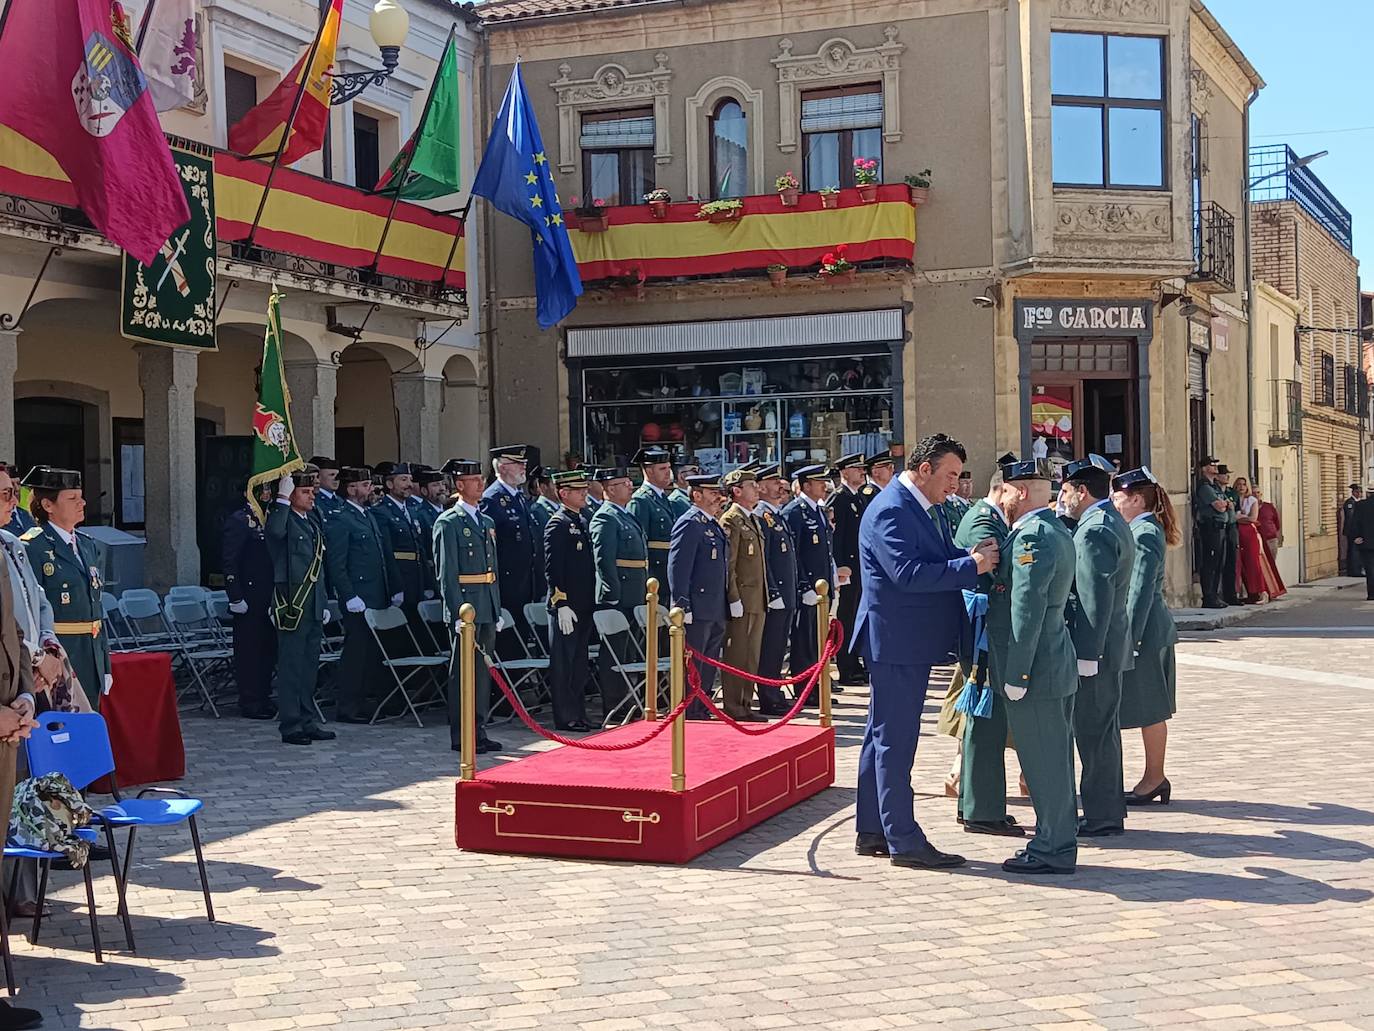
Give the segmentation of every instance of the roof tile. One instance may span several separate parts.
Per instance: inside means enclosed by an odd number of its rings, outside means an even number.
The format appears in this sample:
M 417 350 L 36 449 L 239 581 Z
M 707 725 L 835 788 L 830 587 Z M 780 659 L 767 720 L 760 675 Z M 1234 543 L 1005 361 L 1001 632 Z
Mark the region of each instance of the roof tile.
M 512 21 L 543 16 L 578 14 L 640 4 L 647 0 L 488 0 L 477 5 L 474 11 L 483 19 L 490 22 Z

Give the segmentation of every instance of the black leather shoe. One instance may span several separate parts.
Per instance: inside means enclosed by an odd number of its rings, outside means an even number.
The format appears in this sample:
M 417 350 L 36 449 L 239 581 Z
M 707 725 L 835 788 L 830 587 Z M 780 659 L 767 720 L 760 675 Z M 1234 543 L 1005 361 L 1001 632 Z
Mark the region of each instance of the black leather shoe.
M 1025 875 L 1070 875 L 1075 872 L 1075 868 L 1071 867 L 1066 868 L 1054 867 L 1031 855 L 1026 851 L 1022 850 L 1002 863 L 1002 869 L 1006 872 Z
M 751 712 L 744 717 L 737 720 L 737 722 L 746 723 L 768 723 L 770 722 L 766 715 L 759 713 Z
M 43 1020 L 40 1011 L 13 1006 L 8 1003 L 0 1002 L 0 1031 L 24 1031 L 28 1029 L 41 1027 Z
M 1085 819 L 1079 819 L 1077 830 L 1077 837 L 1081 838 L 1088 837 L 1108 837 L 1124 835 L 1125 831 L 1124 825 L 1118 824 L 1091 824 Z
M 484 738 L 477 742 L 476 749 L 477 754 L 486 754 L 490 752 L 502 751 L 504 747 L 500 742 L 490 738 Z
M 766 717 L 777 718 L 785 716 L 791 710 L 786 708 L 781 709 L 773 708 L 762 708 L 758 711 L 760 715 Z
M 313 739 L 309 734 L 301 732 L 302 733 L 283 734 L 281 738 L 283 743 L 295 745 L 309 745 L 313 743 Z
M 241 711 L 241 716 L 246 719 L 260 721 L 274 720 L 277 716 L 276 710 L 269 708 L 260 708 L 256 709 L 250 708 Z
M 368 716 L 357 714 L 340 714 L 335 717 L 335 722 L 356 725 L 362 725 L 369 724 L 372 719 Z
M 961 866 L 965 863 L 964 857 L 954 854 L 944 853 L 928 843 L 918 846 L 909 852 L 901 853 L 891 853 L 890 858 L 892 865 L 905 867 L 927 869 L 950 868 Z
M 1149 804 L 1157 798 L 1162 805 L 1170 805 L 1172 789 L 1171 783 L 1166 777 L 1153 791 L 1141 794 L 1131 791 L 1124 793 L 1124 802 L 1130 806 L 1139 806 Z
M 556 725 L 555 729 L 561 732 L 572 732 L 583 733 L 592 731 L 594 728 L 587 722 L 583 720 L 577 720 L 565 725 Z
M 1026 832 L 1022 827 L 1018 825 L 1014 817 L 1008 816 L 1002 821 L 964 821 L 964 831 L 970 833 L 1003 836 L 1024 837 Z
M 885 836 L 880 834 L 861 834 L 857 834 L 855 850 L 857 855 L 869 857 L 889 857 L 889 848 Z
M 318 728 L 312 728 L 304 733 L 313 741 L 331 741 L 335 740 L 337 736 L 334 732 L 325 730 Z

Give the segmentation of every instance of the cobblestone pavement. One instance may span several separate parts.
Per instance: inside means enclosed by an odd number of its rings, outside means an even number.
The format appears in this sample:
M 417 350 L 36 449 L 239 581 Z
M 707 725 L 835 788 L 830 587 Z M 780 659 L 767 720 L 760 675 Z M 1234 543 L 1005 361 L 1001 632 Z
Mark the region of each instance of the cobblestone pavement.
M 1374 1027 L 1374 607 L 1348 592 L 1180 643 L 1180 713 L 1171 726 L 1172 805 L 1132 814 L 1128 835 L 1082 849 L 1078 876 L 1025 883 L 1006 878 L 997 864 L 1010 852 L 1006 840 L 961 834 L 939 785 L 954 751 L 949 739 L 927 736 L 917 760 L 918 808 L 934 842 L 971 858 L 956 872 L 913 872 L 852 854 L 853 781 L 865 698 L 852 688 L 838 702 L 838 786 L 683 868 L 483 856 L 455 851 L 451 828 L 453 761 L 444 727 L 339 727 L 339 742 L 305 749 L 281 746 L 272 727 L 238 720 L 185 719 L 190 775 L 182 786 L 209 799 L 206 848 L 220 923 L 205 923 L 189 843 L 181 832 L 150 833 L 141 841 L 132 894 L 139 955 L 122 950 L 108 876 L 97 884 L 108 961 L 93 964 L 73 875 L 56 874 L 55 912 L 38 947 L 14 942 L 22 1002 L 45 1011 L 48 1027 L 285 1029 L 303 1027 L 635 1030 L 639 1028 L 919 1028 Z M 1127 734 L 1128 785 L 1142 765 L 1138 737 Z M 501 729 L 499 738 L 533 748 L 530 736 Z M 1029 823 L 1032 811 L 1021 800 L 1012 811 Z

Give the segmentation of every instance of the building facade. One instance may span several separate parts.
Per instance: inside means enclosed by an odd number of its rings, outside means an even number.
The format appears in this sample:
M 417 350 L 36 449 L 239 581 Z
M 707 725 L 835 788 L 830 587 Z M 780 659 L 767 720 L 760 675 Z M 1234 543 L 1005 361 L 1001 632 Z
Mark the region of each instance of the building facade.
M 285 364 L 297 437 L 304 453 L 325 453 L 352 464 L 400 458 L 437 464 L 453 454 L 474 454 L 486 443 L 484 376 L 465 297 L 478 281 L 474 242 L 451 213 L 465 198 L 397 205 L 386 247 L 374 263 L 390 202 L 366 193 L 415 126 L 454 19 L 463 97 L 475 103 L 477 38 L 470 11 L 439 0 L 408 0 L 410 26 L 396 73 L 332 108 L 325 150 L 279 171 L 259 212 L 268 163 L 247 161 L 225 149 L 228 127 L 268 94 L 309 45 L 318 27 L 321 6 L 313 0 L 206 0 L 197 6 L 197 83 L 194 103 L 161 116 L 175 153 L 200 161 L 214 194 L 217 324 L 209 347 L 189 348 L 138 342 L 121 336 L 122 255 L 64 201 L 71 185 L 47 155 L 0 126 L 0 377 L 0 458 L 24 468 L 41 462 L 83 470 L 90 522 L 147 534 L 146 576 L 152 587 L 211 579 L 218 562 L 218 519 L 235 498 L 233 482 L 251 426 L 269 290 L 282 289 Z M 381 61 L 367 27 L 371 3 L 344 4 L 336 72 L 376 69 Z M 471 138 L 463 144 L 464 181 L 472 176 Z M 461 115 L 465 134 L 475 107 Z
M 1349 484 L 1363 479 L 1367 441 L 1367 427 L 1368 382 L 1363 371 L 1358 263 L 1353 255 L 1350 214 L 1290 147 L 1256 147 L 1251 153 L 1251 174 L 1256 184 L 1252 196 L 1251 229 L 1255 276 L 1294 300 L 1301 308 L 1293 355 L 1300 372 L 1302 410 L 1300 452 L 1303 498 L 1303 578 L 1310 580 L 1336 575 L 1341 560 L 1336 516 Z
M 486 261 L 499 260 L 502 276 L 488 279 L 495 434 L 598 465 L 625 461 L 644 442 L 677 443 L 709 467 L 723 470 L 754 458 L 803 464 L 947 430 L 967 443 L 979 481 L 1006 450 L 1064 460 L 1090 451 L 1155 469 L 1186 516 L 1193 458 L 1214 449 L 1242 468 L 1251 449 L 1249 327 L 1243 305 L 1247 108 L 1263 82 L 1202 4 L 1185 0 L 949 0 L 856 7 L 806 0 L 782 8 L 757 0 L 713 0 L 686 6 L 623 0 L 589 6 L 565 0 L 492 0 L 481 7 L 490 43 L 486 92 L 494 99 L 518 54 L 566 207 L 587 296 L 559 329 L 536 326 L 527 231 L 499 215 L 485 220 Z M 1193 593 L 1189 548 L 1170 558 L 1169 596 L 1181 602 Z M 818 276 L 819 264 L 838 250 L 858 268 L 853 275 Z M 659 188 L 678 200 L 657 211 L 642 199 Z M 778 189 L 786 173 L 798 180 L 795 206 Z M 929 195 L 903 180 L 932 169 Z M 869 170 L 883 187 L 859 190 Z
M 1255 335 L 1252 373 L 1253 377 L 1255 461 L 1251 470 L 1255 483 L 1279 512 L 1283 532 L 1275 561 L 1285 584 L 1301 582 L 1307 513 L 1303 507 L 1304 491 L 1301 450 L 1303 427 L 1303 379 L 1298 328 L 1302 321 L 1302 306 L 1296 300 L 1258 278 L 1253 283 L 1251 305 Z

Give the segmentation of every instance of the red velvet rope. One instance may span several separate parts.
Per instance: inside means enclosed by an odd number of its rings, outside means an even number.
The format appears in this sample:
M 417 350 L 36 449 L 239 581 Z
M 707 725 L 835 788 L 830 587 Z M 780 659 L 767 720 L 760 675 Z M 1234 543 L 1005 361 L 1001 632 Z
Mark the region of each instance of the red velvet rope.
M 830 628 L 823 650 L 824 656 L 815 665 L 789 678 L 775 679 L 762 677 L 754 673 L 733 667 L 723 662 L 700 653 L 688 645 L 685 650 L 688 656 L 715 668 L 724 673 L 769 686 L 778 687 L 791 686 L 814 679 L 818 670 L 824 667 L 830 659 L 837 655 L 843 643 L 843 626 L 837 619 L 831 619 Z

